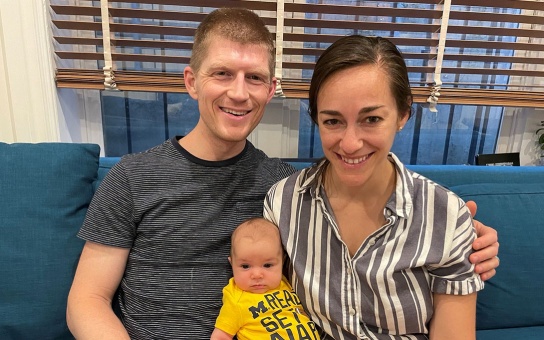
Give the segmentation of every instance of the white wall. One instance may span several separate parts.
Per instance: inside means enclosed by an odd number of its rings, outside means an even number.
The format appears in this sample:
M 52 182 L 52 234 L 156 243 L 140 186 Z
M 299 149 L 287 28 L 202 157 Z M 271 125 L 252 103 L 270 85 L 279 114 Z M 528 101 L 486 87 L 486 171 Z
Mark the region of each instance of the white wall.
M 299 101 L 294 99 L 286 100 L 278 98 L 274 98 L 268 105 L 261 122 L 248 138 L 255 146 L 263 151 L 268 155 L 272 157 L 283 157 L 296 158 L 298 154 L 299 121 L 300 115 Z
M 99 91 L 86 91 L 67 89 L 57 90 L 54 79 L 55 61 L 53 51 L 49 12 L 49 0 L 0 0 L 0 142 L 95 142 L 102 145 L 102 131 L 100 117 L 100 104 L 97 99 Z
M 507 108 L 504 114 L 499 137 L 497 144 L 496 153 L 520 152 L 520 165 L 539 165 L 540 159 L 540 152 L 538 148 L 536 131 L 540 126 L 540 122 L 544 120 L 544 110 L 540 109 L 526 108 Z
M 30 142 L 45 141 L 56 141 L 60 140 L 57 98 L 53 78 L 53 61 L 51 57 L 50 39 L 46 14 L 46 4 L 38 0 L 22 0 L 16 1 L 0 0 L 0 49 L 2 74 L 0 99 L 1 121 L 0 140 L 9 142 L 24 141 Z
M 536 130 L 541 127 L 540 122 L 544 120 L 544 109 L 531 109 L 527 119 L 522 140 L 523 140 L 520 150 L 521 165 L 540 165 L 540 149 L 538 145 L 538 139 L 536 134 Z

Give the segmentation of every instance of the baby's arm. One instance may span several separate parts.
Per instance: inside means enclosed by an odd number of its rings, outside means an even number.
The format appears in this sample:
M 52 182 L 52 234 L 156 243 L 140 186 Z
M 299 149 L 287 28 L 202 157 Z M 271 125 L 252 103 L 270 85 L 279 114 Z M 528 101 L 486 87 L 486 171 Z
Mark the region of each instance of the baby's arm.
M 217 328 L 215 328 L 211 336 L 210 340 L 229 340 L 233 339 L 233 335 L 231 335 Z

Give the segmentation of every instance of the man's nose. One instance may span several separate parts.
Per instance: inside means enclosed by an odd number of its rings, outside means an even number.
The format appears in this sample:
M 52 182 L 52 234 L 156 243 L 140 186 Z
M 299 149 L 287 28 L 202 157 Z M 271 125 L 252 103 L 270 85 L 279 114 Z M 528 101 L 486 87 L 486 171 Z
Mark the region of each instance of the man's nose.
M 249 99 L 249 94 L 246 79 L 244 75 L 237 75 L 233 80 L 230 85 L 227 95 L 233 100 L 241 102 L 245 101 Z

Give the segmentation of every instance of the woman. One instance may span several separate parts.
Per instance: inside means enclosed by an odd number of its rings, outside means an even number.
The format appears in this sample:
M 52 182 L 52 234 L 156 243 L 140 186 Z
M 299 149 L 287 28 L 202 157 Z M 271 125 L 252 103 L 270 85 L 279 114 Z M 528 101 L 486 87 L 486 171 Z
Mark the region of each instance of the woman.
M 405 63 L 397 47 L 385 38 L 350 36 L 342 38 L 329 47 L 318 60 L 310 85 L 309 111 L 320 132 L 325 159 L 316 165 L 277 183 L 270 191 L 265 202 L 265 216 L 279 226 L 283 244 L 291 260 L 291 283 L 312 318 L 333 339 L 475 339 L 476 292 L 484 287 L 468 258 L 475 235 L 470 213 L 463 201 L 450 191 L 407 169 L 390 150 L 397 132 L 403 128 L 411 114 L 412 97 Z

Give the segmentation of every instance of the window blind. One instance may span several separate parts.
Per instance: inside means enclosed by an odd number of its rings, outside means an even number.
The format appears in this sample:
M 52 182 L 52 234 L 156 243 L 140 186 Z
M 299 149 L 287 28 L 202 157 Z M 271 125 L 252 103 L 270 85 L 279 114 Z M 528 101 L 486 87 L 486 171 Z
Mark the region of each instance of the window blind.
M 309 83 L 315 62 L 324 49 L 341 36 L 354 34 L 388 37 L 398 46 L 407 61 L 415 102 L 425 103 L 436 86 L 435 72 L 439 72 L 440 85 L 438 103 L 452 104 L 514 106 L 519 107 L 544 107 L 544 1 L 531 0 L 482 0 L 477 2 L 466 0 L 451 0 L 451 6 L 445 6 L 441 1 L 413 0 L 409 2 L 389 1 L 370 1 L 280 0 L 276 1 L 222 0 L 145 0 L 127 1 L 51 0 L 52 27 L 57 61 L 56 81 L 58 87 L 168 92 L 185 92 L 182 73 L 190 58 L 194 31 L 206 14 L 218 7 L 245 7 L 258 13 L 269 27 L 274 37 L 279 57 L 276 64 L 282 86 L 276 94 L 290 98 L 307 98 Z M 440 40 L 442 18 L 447 18 L 447 31 Z M 443 51 L 438 48 L 441 40 L 444 45 Z

